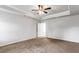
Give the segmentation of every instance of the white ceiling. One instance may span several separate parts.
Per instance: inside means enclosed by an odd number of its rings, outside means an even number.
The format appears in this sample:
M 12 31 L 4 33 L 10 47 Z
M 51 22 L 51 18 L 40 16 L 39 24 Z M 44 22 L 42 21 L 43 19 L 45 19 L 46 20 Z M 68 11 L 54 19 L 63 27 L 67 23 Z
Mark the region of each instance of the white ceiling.
M 32 11 L 32 9 L 37 9 L 37 6 L 35 5 L 0 5 L 0 10 L 3 11 L 16 14 L 21 15 L 25 16 L 23 15 L 34 18 L 35 19 L 39 19 L 44 20 L 50 18 L 64 16 L 76 14 L 79 14 L 79 6 L 77 5 L 73 6 L 75 5 L 67 6 L 69 5 L 47 5 L 53 9 L 47 11 L 49 12 L 47 14 L 39 15 L 35 12 Z
M 51 12 L 52 14 L 60 12 L 67 10 L 68 10 L 68 6 L 64 5 L 57 5 L 59 6 L 53 5 L 55 6 L 51 5 L 47 5 L 53 9 L 49 10 L 48 11 L 49 15 Z M 31 10 L 33 9 L 37 9 L 37 6 L 35 5 L 17 5 L 19 6 L 16 5 L 12 6 L 23 10 L 26 11 L 32 12 L 33 14 L 37 14 Z

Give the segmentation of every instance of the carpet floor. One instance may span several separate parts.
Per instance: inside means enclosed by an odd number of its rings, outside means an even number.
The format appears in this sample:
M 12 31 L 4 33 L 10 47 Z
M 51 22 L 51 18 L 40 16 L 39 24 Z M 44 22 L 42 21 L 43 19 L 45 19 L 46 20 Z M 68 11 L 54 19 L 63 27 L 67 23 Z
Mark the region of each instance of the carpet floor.
M 50 38 L 36 38 L 32 39 L 20 42 L 12 44 L 6 46 L 0 47 L 0 53 L 79 53 L 79 43 L 70 42 L 62 40 Z

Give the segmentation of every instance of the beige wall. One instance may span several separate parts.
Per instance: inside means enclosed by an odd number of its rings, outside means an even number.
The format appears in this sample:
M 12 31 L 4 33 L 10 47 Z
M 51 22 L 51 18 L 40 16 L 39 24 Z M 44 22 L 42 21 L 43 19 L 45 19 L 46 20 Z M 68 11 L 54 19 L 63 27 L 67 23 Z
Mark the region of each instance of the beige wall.
M 74 16 L 62 17 L 63 18 L 50 19 L 46 21 L 46 33 L 47 31 L 46 35 L 49 37 L 53 37 L 54 39 L 54 37 L 59 39 L 66 40 L 70 41 L 77 42 L 79 43 L 79 15 L 74 15 L 76 16 L 72 15 Z
M 25 17 L 20 15 L 16 15 L 7 13 L 1 11 L 0 14 L 0 46 L 6 45 L 12 43 L 14 43 L 20 41 L 26 40 L 30 38 L 36 37 L 36 21 L 31 18 Z

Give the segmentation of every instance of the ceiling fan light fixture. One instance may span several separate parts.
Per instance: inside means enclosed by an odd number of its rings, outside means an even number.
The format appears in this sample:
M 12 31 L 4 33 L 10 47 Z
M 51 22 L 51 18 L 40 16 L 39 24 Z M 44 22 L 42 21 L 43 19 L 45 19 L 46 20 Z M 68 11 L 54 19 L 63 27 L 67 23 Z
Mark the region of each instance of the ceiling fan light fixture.
M 49 7 L 46 5 L 37 5 L 38 7 L 38 9 L 34 9 L 31 11 L 35 11 L 39 13 L 36 14 L 42 15 L 43 14 L 47 14 L 49 12 L 47 11 L 51 9 L 51 7 Z
M 45 13 L 39 10 L 37 14 L 41 15 Z

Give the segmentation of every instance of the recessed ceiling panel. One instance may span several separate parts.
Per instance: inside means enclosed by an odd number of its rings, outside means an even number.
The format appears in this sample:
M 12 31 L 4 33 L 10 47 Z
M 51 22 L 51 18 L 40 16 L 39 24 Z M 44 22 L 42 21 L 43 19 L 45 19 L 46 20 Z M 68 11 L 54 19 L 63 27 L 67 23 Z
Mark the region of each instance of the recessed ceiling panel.
M 47 10 L 48 13 L 46 14 L 42 14 L 44 15 L 53 14 L 57 13 L 68 10 L 68 5 L 48 5 L 46 6 L 51 7 L 51 10 Z M 36 14 L 39 15 L 37 13 L 32 11 L 34 9 L 38 9 L 38 6 L 36 5 L 12 5 L 15 7 L 28 12 L 33 12 L 31 13 Z
M 38 12 L 36 11 L 31 11 L 34 9 L 38 10 L 38 8 L 39 10 L 38 5 L 1 5 L 0 8 L 2 8 L 7 10 L 12 11 L 16 13 L 18 12 L 19 14 L 26 15 L 32 17 L 36 17 L 34 18 L 38 19 L 36 18 L 41 19 L 45 17 L 50 17 L 48 16 L 53 15 L 57 14 L 55 15 L 60 14 L 63 12 L 70 11 L 71 16 L 73 14 L 78 14 L 79 12 L 78 13 L 79 9 L 78 6 L 79 8 L 79 6 L 74 5 L 76 6 L 70 5 L 45 5 L 43 6 L 51 7 L 51 9 L 45 11 L 48 13 L 44 13 L 40 15 L 36 13 Z M 62 16 L 63 16 L 63 15 L 62 14 Z

